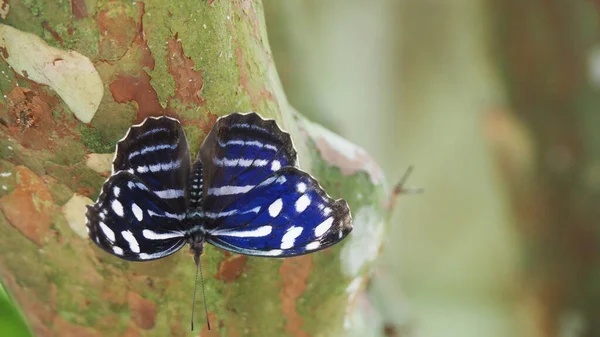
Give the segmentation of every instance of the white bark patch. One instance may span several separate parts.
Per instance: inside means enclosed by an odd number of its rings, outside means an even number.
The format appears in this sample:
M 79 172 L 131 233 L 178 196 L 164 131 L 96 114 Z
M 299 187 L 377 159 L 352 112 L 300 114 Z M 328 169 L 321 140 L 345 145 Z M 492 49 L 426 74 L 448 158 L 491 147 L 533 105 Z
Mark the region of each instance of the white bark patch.
M 92 119 L 98 108 L 104 93 L 104 87 L 101 79 L 92 62 L 85 56 L 75 51 L 66 51 L 52 47 L 36 35 L 22 31 L 0 23 L 0 47 L 3 47 L 8 55 L 5 59 L 15 72 L 33 81 L 50 86 L 61 98 L 74 114 L 77 119 L 84 123 L 89 123 Z
M 10 9 L 9 0 L 1 0 L 0 3 L 0 16 L 2 19 L 6 19 Z
M 353 222 L 353 231 L 346 239 L 340 257 L 342 264 L 342 269 L 347 276 L 354 277 L 358 276 L 363 267 L 374 262 L 378 257 L 384 238 L 385 221 L 381 214 L 373 207 L 366 207 L 355 210 Z
M 105 154 L 91 153 L 86 156 L 86 166 L 98 173 L 102 173 L 111 172 L 114 154 Z
M 86 223 L 86 219 L 85 215 L 87 210 L 86 206 L 94 203 L 94 201 L 84 196 L 78 194 L 74 194 L 61 209 L 63 214 L 67 221 L 70 227 L 76 234 L 82 238 L 87 239 L 88 236 L 87 231 Z
M 380 184 L 384 182 L 384 176 L 383 171 L 380 166 L 376 163 L 364 149 L 354 144 L 320 125 L 304 120 L 303 125 L 308 133 L 309 137 L 315 141 L 316 146 L 322 157 L 328 163 L 339 168 L 344 175 L 353 175 L 359 172 L 366 172 L 370 177 L 373 184 Z

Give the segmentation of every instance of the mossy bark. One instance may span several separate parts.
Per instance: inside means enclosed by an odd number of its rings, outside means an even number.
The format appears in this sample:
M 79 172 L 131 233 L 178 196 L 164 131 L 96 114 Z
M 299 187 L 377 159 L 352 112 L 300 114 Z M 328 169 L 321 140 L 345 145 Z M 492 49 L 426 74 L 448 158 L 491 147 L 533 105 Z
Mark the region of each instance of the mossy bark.
M 150 116 L 167 114 L 181 119 L 194 153 L 218 116 L 235 111 L 258 111 L 265 117 L 273 117 L 290 132 L 298 148 L 302 167 L 315 175 L 331 195 L 348 200 L 355 219 L 355 230 L 345 242 L 324 252 L 286 260 L 250 258 L 228 254 L 210 246 L 202 258 L 206 287 L 206 295 L 213 331 L 202 330 L 202 336 L 333 336 L 352 326 L 348 319 L 355 300 L 366 282 L 371 263 L 377 258 L 389 210 L 383 175 L 365 152 L 305 119 L 288 105 L 272 60 L 265 29 L 262 6 L 259 1 L 107 1 L 97 0 L 47 1 L 14 0 L 1 23 L 42 38 L 44 44 L 65 51 L 74 50 L 91 61 L 104 86 L 104 94 L 90 124 L 78 121 L 65 103 L 70 92 L 32 81 L 25 72 L 12 69 L 8 62 L 0 61 L 0 186 L 0 268 L 2 281 L 22 308 L 35 334 L 42 336 L 181 336 L 197 334 L 189 331 L 190 302 L 195 270 L 191 258 L 182 252 L 155 262 L 129 263 L 105 253 L 93 245 L 85 234 L 84 206 L 94 200 L 108 175 L 114 146 L 132 124 Z M 203 315 L 197 315 L 196 326 L 203 327 Z M 11 57 L 4 48 L 2 58 Z

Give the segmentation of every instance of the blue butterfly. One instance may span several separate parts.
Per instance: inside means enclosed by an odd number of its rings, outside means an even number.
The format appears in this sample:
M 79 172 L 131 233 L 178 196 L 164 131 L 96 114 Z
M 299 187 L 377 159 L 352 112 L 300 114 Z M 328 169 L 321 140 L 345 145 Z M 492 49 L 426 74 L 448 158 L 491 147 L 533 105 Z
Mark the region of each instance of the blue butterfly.
M 188 243 L 198 266 L 205 242 L 225 250 L 245 255 L 282 258 L 306 254 L 330 247 L 344 239 L 353 230 L 349 207 L 343 199 L 333 200 L 313 177 L 298 168 L 297 157 L 290 135 L 279 128 L 274 120 L 265 120 L 255 113 L 233 113 L 219 119 L 206 138 L 192 166 L 186 136 L 178 120 L 165 116 L 148 118 L 141 124 L 132 126 L 124 138 L 117 143 L 112 174 L 104 184 L 97 201 L 86 213 L 89 236 L 103 250 L 125 260 L 136 261 L 154 260 L 173 254 Z

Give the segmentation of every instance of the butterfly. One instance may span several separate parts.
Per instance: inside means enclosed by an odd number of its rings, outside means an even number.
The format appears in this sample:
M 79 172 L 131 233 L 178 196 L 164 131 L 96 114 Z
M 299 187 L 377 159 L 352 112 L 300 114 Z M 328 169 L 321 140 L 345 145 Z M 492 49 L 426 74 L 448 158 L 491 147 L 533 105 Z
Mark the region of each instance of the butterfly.
M 111 176 L 107 179 L 95 204 L 88 207 L 86 215 L 89 237 L 103 250 L 120 258 L 132 261 L 147 261 L 163 258 L 179 250 L 188 243 L 197 266 L 206 242 L 229 252 L 253 256 L 284 258 L 306 254 L 327 248 L 343 240 L 352 230 L 351 212 L 345 200 L 333 200 L 312 176 L 299 169 L 296 152 L 289 134 L 281 130 L 274 120 L 264 119 L 255 112 L 247 113 L 235 113 L 219 118 L 205 139 L 195 160 L 192 164 L 185 132 L 177 119 L 165 116 L 148 118 L 140 124 L 132 126 L 123 139 L 117 143 Z

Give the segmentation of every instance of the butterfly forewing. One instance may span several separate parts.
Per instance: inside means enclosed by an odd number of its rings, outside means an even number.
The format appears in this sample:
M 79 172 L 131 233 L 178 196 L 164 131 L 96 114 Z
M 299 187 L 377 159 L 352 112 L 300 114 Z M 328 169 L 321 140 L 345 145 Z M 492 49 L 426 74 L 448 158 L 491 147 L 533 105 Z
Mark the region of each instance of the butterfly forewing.
M 125 137 L 118 142 L 113 167 L 113 174 L 105 183 L 97 202 L 87 210 L 87 224 L 92 240 L 102 248 L 108 252 L 128 260 L 149 260 L 156 259 L 172 254 L 184 245 L 185 228 L 184 223 L 187 207 L 187 183 L 190 173 L 190 160 L 188 146 L 185 134 L 179 122 L 172 118 L 164 116 L 159 118 L 150 117 L 141 124 L 132 126 Z
M 226 193 L 228 189 L 245 191 L 259 183 L 274 172 L 285 166 L 297 166 L 296 152 L 293 146 L 290 136 L 279 128 L 274 120 L 265 120 L 255 113 L 244 114 L 233 113 L 218 120 L 201 147 L 198 160 L 202 163 L 204 174 L 204 196 L 203 201 L 205 209 L 217 210 L 234 201 L 239 195 Z
M 90 237 L 96 244 L 106 251 L 127 260 L 148 260 L 157 259 L 172 254 L 181 248 L 185 243 L 183 221 L 185 214 L 176 212 L 161 198 L 151 191 L 145 183 L 133 174 L 125 171 L 120 171 L 110 177 L 105 184 L 97 202 L 92 206 L 88 207 L 87 216 L 87 226 Z
M 117 149 L 113 166 L 113 172 L 124 171 L 132 173 L 144 182 L 146 186 L 172 207 L 172 211 L 185 212 L 187 205 L 186 192 L 190 171 L 190 158 L 188 144 L 184 132 L 178 120 L 165 116 L 156 118 L 148 118 L 141 125 L 132 127 L 124 139 L 117 144 Z

